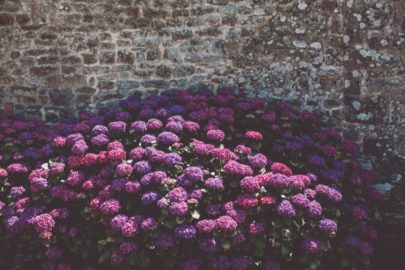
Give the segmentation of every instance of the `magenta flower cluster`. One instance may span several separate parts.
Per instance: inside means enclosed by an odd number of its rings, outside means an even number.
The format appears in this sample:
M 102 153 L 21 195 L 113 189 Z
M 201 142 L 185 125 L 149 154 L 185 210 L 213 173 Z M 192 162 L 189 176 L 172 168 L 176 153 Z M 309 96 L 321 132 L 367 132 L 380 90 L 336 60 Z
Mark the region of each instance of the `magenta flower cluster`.
M 217 94 L 204 90 L 195 93 L 174 89 L 145 99 L 133 96 L 121 102 L 119 109 L 103 108 L 98 113 L 82 112 L 79 118 L 48 126 L 42 122 L 19 119 L 0 120 L 0 250 L 0 269 L 72 269 L 207 269 L 220 270 L 269 269 L 273 270 L 306 269 L 367 269 L 378 234 L 374 227 L 377 203 L 382 200 L 377 191 L 369 187 L 375 177 L 356 161 L 357 146 L 351 141 L 344 139 L 336 129 L 323 127 L 320 117 L 310 112 L 297 110 L 285 101 L 269 105 L 263 99 L 243 97 L 224 87 Z

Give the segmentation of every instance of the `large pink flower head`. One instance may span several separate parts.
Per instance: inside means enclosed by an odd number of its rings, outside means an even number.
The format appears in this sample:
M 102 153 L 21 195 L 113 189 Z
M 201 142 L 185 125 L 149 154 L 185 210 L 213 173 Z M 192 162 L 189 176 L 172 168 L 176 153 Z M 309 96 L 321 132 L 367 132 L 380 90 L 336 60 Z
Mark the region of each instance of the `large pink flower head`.
M 247 131 L 245 134 L 245 138 L 256 141 L 261 141 L 263 138 L 263 136 L 261 132 L 255 131 Z

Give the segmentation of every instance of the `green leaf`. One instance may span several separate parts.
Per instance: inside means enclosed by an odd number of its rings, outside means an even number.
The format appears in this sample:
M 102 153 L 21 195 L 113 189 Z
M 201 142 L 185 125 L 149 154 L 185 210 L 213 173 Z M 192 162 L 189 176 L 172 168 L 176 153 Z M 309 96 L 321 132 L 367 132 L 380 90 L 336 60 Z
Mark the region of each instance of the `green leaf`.
M 185 219 L 184 217 L 176 217 L 176 223 L 178 224 L 180 224 L 184 223 Z
M 221 244 L 222 248 L 226 251 L 230 249 L 232 245 L 232 242 L 231 241 L 227 239 L 223 239 L 222 241 L 221 239 Z
M 281 246 L 281 252 L 283 256 L 288 255 L 290 252 L 289 248 L 285 245 L 283 243 Z
M 98 262 L 98 263 L 102 263 L 106 261 L 106 259 L 107 261 L 110 255 L 110 251 L 108 250 L 104 250 L 100 256 Z

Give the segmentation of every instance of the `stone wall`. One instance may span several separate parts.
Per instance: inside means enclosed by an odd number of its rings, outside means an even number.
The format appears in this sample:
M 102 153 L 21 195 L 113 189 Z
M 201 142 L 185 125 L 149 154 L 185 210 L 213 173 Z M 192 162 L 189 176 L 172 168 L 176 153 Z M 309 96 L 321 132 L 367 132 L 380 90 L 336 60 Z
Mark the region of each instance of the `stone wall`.
M 313 110 L 322 111 L 350 136 L 358 140 L 366 157 L 365 161 L 375 165 L 383 182 L 396 182 L 391 201 L 385 208 L 385 230 L 389 235 L 400 234 L 396 239 L 405 239 L 404 186 L 405 129 L 404 125 L 405 107 L 405 0 L 179 0 L 0 0 L 0 104 L 12 103 L 16 112 L 39 116 L 49 121 L 56 121 L 84 108 L 94 109 L 117 101 L 136 91 L 144 93 L 172 87 L 183 88 L 213 87 L 228 85 L 248 94 L 272 98 L 287 98 Z

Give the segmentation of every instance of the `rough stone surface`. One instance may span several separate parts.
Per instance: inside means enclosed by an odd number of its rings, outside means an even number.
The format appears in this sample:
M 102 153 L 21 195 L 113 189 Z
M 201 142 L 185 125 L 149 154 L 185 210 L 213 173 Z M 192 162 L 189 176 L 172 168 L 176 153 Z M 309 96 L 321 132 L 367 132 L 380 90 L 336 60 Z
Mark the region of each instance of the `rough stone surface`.
M 405 185 L 404 159 L 405 155 L 405 87 L 405 0 L 254 0 L 189 0 L 122 0 L 118 1 L 100 0 L 39 0 L 35 1 L 5 0 L 0 2 L 0 103 L 13 103 L 16 111 L 55 121 L 84 108 L 95 109 L 114 102 L 136 91 L 155 91 L 170 87 L 211 88 L 227 85 L 251 95 L 292 100 L 303 107 L 324 112 L 326 118 L 330 118 L 348 135 L 356 139 L 362 146 L 362 151 L 380 173 L 381 181 L 394 184 L 391 203 L 385 209 L 385 222 L 397 235 L 392 241 L 405 240 L 405 215 L 404 211 Z

